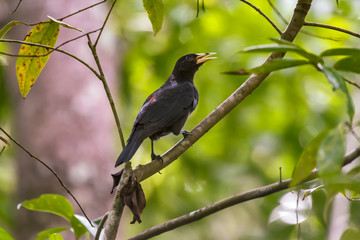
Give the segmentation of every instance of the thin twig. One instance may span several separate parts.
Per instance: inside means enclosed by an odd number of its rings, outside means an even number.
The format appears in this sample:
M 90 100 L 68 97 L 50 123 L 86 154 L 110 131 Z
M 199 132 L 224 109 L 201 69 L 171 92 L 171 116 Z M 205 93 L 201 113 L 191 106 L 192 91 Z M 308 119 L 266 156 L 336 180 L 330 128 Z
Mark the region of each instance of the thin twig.
M 118 0 L 114 0 L 110 8 L 108 13 L 102 26 L 100 29 L 101 29 L 99 34 L 98 35 L 96 40 L 93 46 L 94 46 L 95 49 L 97 45 L 100 38 L 100 36 L 101 36 L 107 22 L 112 11 L 114 6 L 117 1 Z
M 64 21 L 63 20 L 79 13 L 89 9 L 96 6 L 101 4 L 107 1 L 108 0 L 103 0 L 103 1 L 96 3 L 87 7 L 77 11 L 64 17 L 59 19 L 60 21 Z
M 45 45 L 34 43 L 17 40 L 9 39 L 0 39 L 0 42 L 6 42 L 11 43 L 24 44 L 26 45 L 40 47 L 53 50 L 64 54 L 69 56 L 73 58 L 84 65 L 90 70 L 99 78 L 99 73 L 95 72 L 97 71 L 91 67 L 91 66 L 81 59 L 70 53 L 66 51 L 52 47 Z M 2 54 L 12 56 L 17 56 L 19 55 L 14 55 L 2 53 Z M 35 56 L 37 56 L 36 54 Z
M 101 222 L 99 223 L 97 231 L 95 236 L 95 240 L 99 240 L 101 233 L 105 223 L 106 222 L 108 218 L 109 212 L 105 213 L 105 214 L 101 220 Z
M 350 84 L 360 89 L 360 85 L 345 78 L 344 79 L 345 81 Z
M 102 82 L 109 102 L 113 113 L 117 128 L 122 146 L 124 149 L 125 145 L 125 142 L 124 137 L 122 131 L 120 120 L 117 113 L 116 107 L 113 100 L 110 89 L 107 83 L 101 64 L 99 59 L 97 53 L 95 46 L 91 43 L 91 38 L 87 34 L 89 48 L 90 48 L 97 66 L 100 74 L 96 76 L 98 76 L 98 77 Z
M 11 14 L 14 14 L 16 12 L 22 1 L 23 0 L 19 0 L 18 4 L 17 5 Z
M 135 240 L 148 239 L 155 236 L 182 226 L 199 220 L 222 210 L 241 203 L 270 195 L 281 191 L 290 188 L 290 183 L 292 179 L 287 179 L 280 182 L 276 182 L 272 184 L 264 186 L 231 196 L 211 204 L 187 214 L 170 220 L 150 228 L 128 239 L 129 240 Z M 353 161 L 360 156 L 360 147 L 355 150 L 344 158 L 344 162 L 343 166 L 349 164 Z M 299 186 L 313 180 L 319 177 L 317 170 L 313 170 L 307 179 L 302 182 L 297 185 Z
M 263 16 L 275 29 L 281 36 L 282 32 L 271 19 L 264 14 L 260 9 L 251 3 L 245 0 L 241 0 L 239 1 L 243 2 L 251 7 Z
M 43 161 L 34 155 L 32 153 L 19 143 L 9 134 L 1 127 L 0 126 L 0 130 L 13 142 L 20 148 L 24 151 L 32 158 L 36 160 L 48 169 L 56 178 L 59 182 L 60 184 L 73 199 L 79 207 L 81 211 L 84 215 L 86 219 L 87 219 L 91 226 L 93 226 L 92 222 L 91 221 L 88 217 L 87 215 L 78 201 L 72 193 L 65 185 L 61 179 L 55 171 L 48 165 Z
M 330 25 L 318 23 L 312 22 L 307 22 L 307 20 L 304 24 L 304 26 L 308 26 L 319 27 L 333 30 L 341 32 L 354 36 L 358 38 L 360 38 L 360 34 L 352 31 L 337 27 Z
M 300 32 L 307 35 L 322 39 L 334 41 L 339 41 L 339 40 L 334 38 L 321 36 L 317 34 L 301 29 Z M 278 9 L 273 4 L 271 0 L 267 0 L 269 5 L 280 19 L 286 24 L 288 24 L 288 22 L 282 15 Z

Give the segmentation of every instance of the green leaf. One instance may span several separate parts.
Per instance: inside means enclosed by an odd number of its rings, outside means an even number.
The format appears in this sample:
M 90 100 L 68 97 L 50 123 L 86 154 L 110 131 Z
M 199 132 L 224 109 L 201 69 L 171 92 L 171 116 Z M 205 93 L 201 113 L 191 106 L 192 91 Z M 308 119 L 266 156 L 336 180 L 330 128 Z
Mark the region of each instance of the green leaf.
M 75 234 L 76 238 L 80 238 L 83 234 L 87 232 L 87 230 L 83 224 L 78 220 L 76 216 L 72 216 L 71 220 L 70 222 Z
M 14 240 L 14 239 L 7 231 L 0 227 L 0 239 L 3 240 Z
M 254 46 L 243 49 L 243 52 L 247 53 L 256 52 L 293 52 L 305 58 L 306 58 L 313 63 L 316 64 L 320 62 L 321 63 L 323 62 L 322 58 L 314 54 L 310 53 L 298 46 L 289 42 L 285 44 L 267 44 Z
M 283 59 L 277 59 L 279 60 L 274 60 L 266 63 L 258 67 L 253 68 L 249 70 L 247 70 L 247 72 L 261 74 L 283 69 L 293 67 L 302 65 L 309 64 L 309 62 L 305 60 L 301 60 Z
M 294 186 L 300 183 L 308 177 L 312 170 L 316 167 L 317 157 L 318 150 L 321 143 L 328 134 L 329 134 L 330 130 L 325 130 L 319 134 L 306 146 L 301 155 L 293 172 L 292 179 L 290 186 Z
M 4 35 L 13 27 L 19 24 L 23 24 L 27 25 L 23 22 L 19 21 L 12 21 L 10 22 L 3 27 L 0 31 L 0 39 L 3 38 Z
M 162 26 L 164 15 L 164 7 L 162 1 L 163 0 L 143 0 L 143 4 L 145 11 L 146 11 L 151 23 L 153 28 L 154 34 L 155 35 L 159 32 Z
M 325 137 L 321 143 L 318 150 L 317 159 L 317 166 L 321 176 L 327 176 L 341 173 L 341 168 L 344 160 L 345 150 L 345 139 L 343 131 L 338 127 L 331 130 Z
M 49 238 L 51 234 L 57 233 L 68 230 L 68 228 L 64 227 L 57 227 L 49 229 L 48 229 L 44 231 L 40 232 L 37 234 L 37 238 L 34 240 L 45 240 Z
M 360 239 L 360 230 L 358 229 L 356 229 L 350 228 L 346 230 L 342 235 L 340 240 L 349 240 Z
M 57 233 L 54 233 L 50 235 L 49 240 L 64 240 L 61 235 Z
M 42 47 L 30 46 L 31 45 L 22 44 L 20 48 L 19 55 L 23 55 L 34 56 L 32 57 L 18 57 L 16 63 L 16 73 L 21 94 L 25 98 L 34 83 L 47 62 L 51 52 L 51 49 Z M 40 44 L 52 47 L 54 47 L 58 37 L 59 31 L 59 24 L 52 21 L 47 21 L 49 22 L 40 23 L 35 26 L 27 35 L 24 41 L 32 43 Z M 36 57 L 40 55 L 41 57 Z
M 66 28 L 72 29 L 80 32 L 82 32 L 84 31 L 80 29 L 72 26 L 62 21 L 56 19 L 50 16 L 47 16 L 48 18 L 54 22 L 55 22 Z
M 350 95 L 348 91 L 344 80 L 343 77 L 332 68 L 322 65 L 322 71 L 325 75 L 328 80 L 332 85 L 334 90 L 339 90 L 345 93 L 345 94 L 347 98 L 347 109 L 350 120 L 351 123 L 354 115 L 354 105 Z
M 80 215 L 75 214 L 74 216 L 87 230 L 91 235 L 95 237 L 97 230 L 97 226 L 100 222 L 101 220 L 100 218 L 99 222 L 93 221 L 93 225 L 95 226 L 91 226 L 88 220 L 84 217 Z
M 22 202 L 21 205 L 27 209 L 35 211 L 47 212 L 59 215 L 71 222 L 72 219 L 74 214 L 74 211 L 69 201 L 64 197 L 60 195 L 54 194 L 45 194 L 37 198 L 30 200 Z
M 321 57 L 330 56 L 338 56 L 345 55 L 356 56 L 360 56 L 360 49 L 356 48 L 332 48 L 334 49 L 330 49 L 323 51 L 320 55 Z
M 334 68 L 337 70 L 345 71 L 360 74 L 360 55 L 357 57 L 349 57 L 341 59 L 334 64 Z

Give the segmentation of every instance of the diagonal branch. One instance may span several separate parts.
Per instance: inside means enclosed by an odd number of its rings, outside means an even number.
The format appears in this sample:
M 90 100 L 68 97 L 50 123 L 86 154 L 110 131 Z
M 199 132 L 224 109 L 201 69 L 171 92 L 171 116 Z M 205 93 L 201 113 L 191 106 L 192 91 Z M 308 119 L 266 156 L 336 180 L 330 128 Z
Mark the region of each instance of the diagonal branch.
M 307 20 L 304 24 L 304 26 L 309 26 L 325 28 L 341 32 L 354 36 L 358 38 L 360 38 L 360 34 L 355 32 L 353 32 L 349 30 L 337 27 L 330 25 L 318 23 L 312 22 L 307 22 Z
M 241 193 L 228 197 L 187 214 L 173 219 L 160 224 L 150 228 L 128 239 L 129 240 L 137 240 L 148 239 L 155 236 L 182 226 L 202 219 L 203 218 L 229 207 L 248 201 L 267 196 L 271 194 L 279 192 L 283 190 L 291 188 L 289 185 L 292 179 L 288 179 L 283 181 L 278 182 Z M 358 148 L 345 157 L 343 166 L 349 164 L 353 161 L 360 156 L 360 148 Z M 318 171 L 314 170 L 306 180 L 299 184 L 300 185 L 315 179 L 318 178 Z
M 259 12 L 259 14 L 263 16 L 275 29 L 281 36 L 282 32 L 270 18 L 266 15 L 257 7 L 251 3 L 245 0 L 241 0 L 239 1 L 243 2 L 251 7 L 258 12 Z
M 88 217 L 87 215 L 78 201 L 72 193 L 66 186 L 56 172 L 48 165 L 43 161 L 34 155 L 28 150 L 24 147 L 18 142 L 9 134 L 1 127 L 0 126 L 0 131 L 1 131 L 13 142 L 20 148 L 27 153 L 30 157 L 34 159 L 47 168 L 56 178 L 59 182 L 60 184 L 73 199 L 79 207 L 81 211 L 84 215 L 86 219 L 87 219 L 91 226 L 93 226 L 92 222 L 91 221 Z
M 269 73 L 265 74 L 253 74 L 232 94 L 212 112 L 193 129 L 189 135 L 180 141 L 162 156 L 163 161 L 153 161 L 145 165 L 140 165 L 136 167 L 134 171 L 139 181 L 141 181 L 153 175 L 174 161 L 206 133 L 229 113 L 247 97 L 265 80 Z M 292 42 L 297 35 L 304 23 L 306 15 L 310 8 L 312 0 L 298 0 L 293 16 L 285 31 L 281 36 L 281 39 Z M 269 55 L 265 62 L 266 63 L 273 60 L 283 58 L 286 52 L 274 52 Z

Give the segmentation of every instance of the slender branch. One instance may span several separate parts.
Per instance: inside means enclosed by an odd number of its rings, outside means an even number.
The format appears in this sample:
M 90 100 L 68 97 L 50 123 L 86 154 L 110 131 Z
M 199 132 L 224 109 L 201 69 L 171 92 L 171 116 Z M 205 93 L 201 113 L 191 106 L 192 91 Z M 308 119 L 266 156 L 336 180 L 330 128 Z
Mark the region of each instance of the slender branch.
M 134 169 L 134 173 L 139 181 L 141 181 L 151 176 L 173 162 L 206 133 L 229 113 L 247 97 L 266 79 L 269 73 L 265 74 L 253 74 L 234 92 L 222 103 L 193 129 L 188 136 L 181 140 L 169 150 L 161 156 L 164 161 L 152 161 L 145 165 L 139 165 Z M 300 30 L 304 22 L 305 17 L 310 8 L 312 0 L 298 0 L 292 19 L 281 37 L 281 39 L 292 42 Z M 283 58 L 286 52 L 277 52 L 275 53 L 271 53 L 264 63 L 266 63 L 273 60 Z
M 127 162 L 124 168 L 124 171 L 121 177 L 121 179 L 110 211 L 108 215 L 108 219 L 107 223 L 105 227 L 105 235 L 104 240 L 115 240 L 116 238 L 118 228 L 122 214 L 125 204 L 123 200 L 122 192 L 121 191 L 124 187 L 129 181 L 133 173 L 130 162 Z
M 17 5 L 11 14 L 14 14 L 16 12 L 20 5 L 22 1 L 23 0 L 19 0 L 19 1 Z
M 70 188 L 67 188 L 61 179 L 55 171 L 48 165 L 43 161 L 34 155 L 28 150 L 19 143 L 9 134 L 1 127 L 0 126 L 0 130 L 13 142 L 20 148 L 24 151 L 32 158 L 36 160 L 48 169 L 56 178 L 58 180 L 60 184 L 73 199 L 76 203 L 85 217 L 87 219 L 91 226 L 93 226 L 92 222 L 91 221 L 88 217 L 87 215 L 78 201 L 69 189 Z
M 99 34 L 97 37 L 97 38 L 94 44 L 94 48 L 96 48 L 97 45 L 100 38 L 100 36 L 101 36 L 107 22 L 112 11 L 114 6 L 117 1 L 118 0 L 114 0 L 110 8 L 108 13 L 102 26 Z
M 45 45 L 34 43 L 17 40 L 9 39 L 0 39 L 0 42 L 6 42 L 11 43 L 24 44 L 26 45 L 40 47 L 53 50 L 64 54 L 69 56 L 73 58 L 84 65 L 90 70 L 99 78 L 99 74 L 97 73 L 95 69 L 94 69 L 88 64 L 84 61 L 76 56 L 66 51 L 52 47 Z M 11 56 L 17 56 L 19 55 L 14 55 L 2 53 L 3 54 Z
M 103 0 L 103 1 L 96 3 L 85 8 L 79 10 L 75 12 L 64 17 L 59 19 L 60 21 L 64 21 L 63 20 L 79 13 L 89 9 L 96 6 L 101 4 L 107 1 L 108 0 Z
M 261 10 L 251 3 L 245 0 L 241 0 L 239 1 L 243 2 L 251 7 L 263 16 L 275 29 L 281 36 L 282 32 L 271 19 L 264 14 Z
M 116 124 L 120 139 L 123 149 L 125 146 L 125 142 L 124 137 L 122 131 L 120 120 L 117 113 L 116 107 L 113 100 L 110 89 L 107 83 L 101 64 L 97 54 L 96 47 L 92 44 L 91 39 L 88 34 L 87 36 L 88 40 L 88 44 L 91 50 L 97 66 L 100 74 L 101 75 L 97 75 L 100 80 L 102 81 L 106 94 L 112 110 Z
M 135 240 L 148 239 L 155 236 L 182 226 L 199 220 L 222 210 L 229 207 L 248 201 L 256 199 L 267 196 L 280 191 L 291 188 L 290 183 L 292 179 L 288 179 L 261 187 L 245 192 L 230 196 L 226 198 L 184 215 L 162 223 L 137 234 L 127 240 Z M 349 164 L 353 161 L 360 156 L 360 148 L 357 149 L 345 157 L 343 166 Z M 315 179 L 319 177 L 318 175 L 318 171 L 314 170 L 306 180 L 299 184 L 300 185 Z
M 307 22 L 307 20 L 304 24 L 304 26 L 309 26 L 325 28 L 341 32 L 354 36 L 358 38 L 360 38 L 360 34 L 352 31 L 337 27 L 330 25 L 318 23 L 312 22 Z
M 105 223 L 106 222 L 108 218 L 109 212 L 107 212 L 103 217 L 101 220 L 101 222 L 99 223 L 97 231 L 95 235 L 95 240 L 99 240 L 101 233 Z
M 335 38 L 321 36 L 317 34 L 315 34 L 311 32 L 306 31 L 302 29 L 301 28 L 300 32 L 307 35 L 322 39 L 334 41 L 340 41 L 337 39 L 333 39 Z M 275 6 L 272 2 L 271 0 L 267 0 L 269 5 L 280 19 L 286 24 L 288 24 L 288 21 L 284 18 L 280 12 Z
M 345 81 L 350 84 L 358 88 L 359 89 L 360 89 L 360 85 L 345 78 L 344 79 Z

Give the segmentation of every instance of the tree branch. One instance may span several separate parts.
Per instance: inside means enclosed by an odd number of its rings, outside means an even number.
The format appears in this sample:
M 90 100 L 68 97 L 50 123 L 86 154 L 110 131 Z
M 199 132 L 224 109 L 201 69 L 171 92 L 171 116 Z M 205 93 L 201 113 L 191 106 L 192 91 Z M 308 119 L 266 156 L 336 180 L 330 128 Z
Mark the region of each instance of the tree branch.
M 88 217 L 87 215 L 78 201 L 72 193 L 66 186 L 56 172 L 48 165 L 43 161 L 34 155 L 28 150 L 19 143 L 9 134 L 1 127 L 0 126 L 0 130 L 13 142 L 20 148 L 28 154 L 29 156 L 37 161 L 47 168 L 56 178 L 59 182 L 60 184 L 73 199 L 76 203 L 85 217 L 87 219 L 91 226 L 93 226 L 92 222 L 91 221 Z
M 241 0 L 239 1 L 243 2 L 251 7 L 255 10 L 267 20 L 275 29 L 281 36 L 282 32 L 271 19 L 264 14 L 261 10 L 251 3 L 245 0 Z
M 309 26 L 325 28 L 341 32 L 354 36 L 358 38 L 360 38 L 360 34 L 358 33 L 352 32 L 352 31 L 337 27 L 330 25 L 318 23 L 312 22 L 306 22 L 305 21 L 304 26 Z
M 87 34 L 88 40 L 88 44 L 90 48 L 97 66 L 100 74 L 99 73 L 98 77 L 101 81 L 102 82 L 110 105 L 113 113 L 117 128 L 122 146 L 124 149 L 125 145 L 125 142 L 124 137 L 122 132 L 120 120 L 117 113 L 116 107 L 113 100 L 110 89 L 107 83 L 101 64 L 97 54 L 96 47 L 96 46 L 92 44 L 91 39 Z
M 98 36 L 97 37 L 96 41 L 95 41 L 94 45 L 95 49 L 101 36 L 106 24 L 111 13 L 115 4 L 117 1 L 118 0 L 114 0 L 107 15 L 103 24 L 101 28 L 101 30 Z
M 253 74 L 232 94 L 192 130 L 188 136 L 181 140 L 165 153 L 162 156 L 163 161 L 152 161 L 145 165 L 139 165 L 134 169 L 134 173 L 137 177 L 138 181 L 141 181 L 153 175 L 174 161 L 222 119 L 238 105 L 248 96 L 265 80 L 269 73 L 265 74 Z M 298 0 L 293 16 L 285 31 L 281 36 L 281 39 L 292 42 L 302 27 L 307 13 L 310 8 L 312 0 Z M 265 62 L 266 63 L 273 60 L 283 58 L 286 52 L 274 52 L 269 55 Z
M 229 207 L 248 201 L 267 196 L 271 194 L 276 193 L 283 190 L 291 188 L 289 185 L 292 179 L 289 179 L 282 181 L 261 187 L 245 192 L 230 196 L 226 198 L 184 215 L 165 222 L 150 228 L 142 232 L 137 234 L 127 240 L 138 240 L 147 239 L 169 231 L 182 226 L 202 219 L 203 218 Z M 353 161 L 360 156 L 360 148 L 357 149 L 345 157 L 343 166 L 349 164 Z M 300 185 L 315 179 L 318 178 L 318 171 L 314 170 L 306 180 L 299 184 Z

